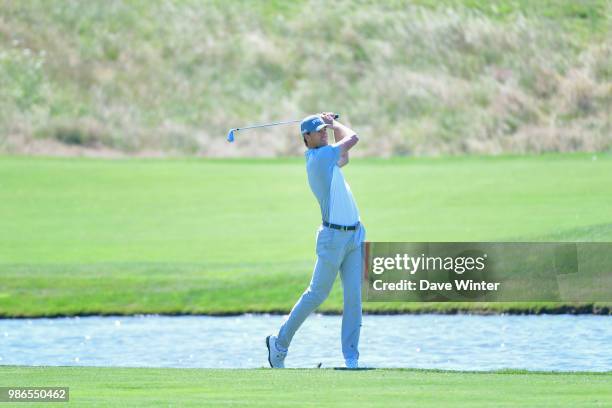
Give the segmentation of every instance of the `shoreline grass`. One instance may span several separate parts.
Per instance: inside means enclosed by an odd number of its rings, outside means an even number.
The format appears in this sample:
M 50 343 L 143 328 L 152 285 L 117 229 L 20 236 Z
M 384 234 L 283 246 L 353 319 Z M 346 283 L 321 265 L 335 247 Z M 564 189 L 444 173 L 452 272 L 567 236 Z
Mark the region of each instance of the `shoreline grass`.
M 212 266 L 197 264 L 187 265 L 169 264 L 93 264 L 89 265 L 0 265 L 0 318 L 16 318 L 133 315 L 152 314 L 176 316 L 189 315 L 228 316 L 249 313 L 286 314 L 307 285 L 310 272 L 306 264 L 289 274 L 285 273 L 288 264 L 278 265 L 265 264 Z M 363 302 L 365 314 L 501 314 L 587 314 L 612 315 L 612 303 L 512 302 Z M 327 300 L 318 308 L 318 313 L 337 315 L 342 313 L 342 287 L 336 282 Z

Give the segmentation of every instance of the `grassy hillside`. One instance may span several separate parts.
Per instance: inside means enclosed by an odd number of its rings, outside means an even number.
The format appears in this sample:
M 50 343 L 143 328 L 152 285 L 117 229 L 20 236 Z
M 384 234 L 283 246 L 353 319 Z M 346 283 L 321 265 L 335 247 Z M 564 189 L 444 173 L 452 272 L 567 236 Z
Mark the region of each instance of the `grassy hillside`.
M 341 406 L 345 407 L 366 406 L 407 407 L 507 407 L 530 406 L 579 407 L 602 407 L 612 405 L 612 373 L 556 373 L 513 371 L 485 372 L 451 372 L 447 371 L 382 369 L 368 370 L 235 370 L 114 368 L 78 367 L 0 367 L 0 382 L 14 386 L 46 386 L 69 387 L 70 406 L 98 407 L 117 406 L 151 407 L 251 406 L 271 407 L 302 406 Z
M 0 316 L 23 316 L 126 313 L 237 313 L 249 311 L 288 311 L 308 283 L 314 262 L 315 233 L 320 221 L 319 209 L 308 188 L 302 159 L 248 160 L 133 160 L 51 159 L 0 156 Z M 356 196 L 369 241 L 466 241 L 493 240 L 612 241 L 612 156 L 576 154 L 533 157 L 502 157 L 427 159 L 355 159 L 344 171 Z M 556 304 L 473 304 L 367 303 L 367 311 L 452 311 L 458 308 L 498 311 L 553 311 Z M 339 283 L 320 310 L 338 312 L 343 302 Z M 588 304 L 581 311 L 594 310 Z
M 303 149 L 293 127 L 247 133 L 230 147 L 223 140 L 228 129 L 246 124 L 302 117 L 306 112 L 336 110 L 363 136 L 362 155 L 401 155 L 563 151 L 605 151 L 612 147 L 609 113 L 612 106 L 612 42 L 610 32 L 611 1 L 604 0 L 487 1 L 483 0 L 343 1 L 336 2 L 308 1 L 129 1 L 0 0 L 0 151 L 51 154 L 95 153 L 101 155 L 121 152 L 145 154 L 168 153 L 216 156 L 296 154 Z

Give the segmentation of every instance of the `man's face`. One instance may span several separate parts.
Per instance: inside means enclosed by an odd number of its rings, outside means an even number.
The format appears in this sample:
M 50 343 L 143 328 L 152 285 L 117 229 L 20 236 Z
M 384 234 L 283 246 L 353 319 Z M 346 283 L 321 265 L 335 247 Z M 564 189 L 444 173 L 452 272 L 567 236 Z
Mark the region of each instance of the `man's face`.
M 305 136 L 306 139 L 310 148 L 315 148 L 327 145 L 328 141 L 327 126 L 317 132 L 311 132 Z

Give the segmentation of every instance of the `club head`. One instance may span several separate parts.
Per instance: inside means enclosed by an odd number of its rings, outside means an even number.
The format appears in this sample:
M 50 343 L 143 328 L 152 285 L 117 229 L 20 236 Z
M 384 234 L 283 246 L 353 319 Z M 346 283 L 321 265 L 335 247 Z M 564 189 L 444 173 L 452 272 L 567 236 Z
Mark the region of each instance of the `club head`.
M 234 142 L 234 133 L 235 129 L 230 129 L 227 136 L 227 141 L 231 143 L 232 142 Z

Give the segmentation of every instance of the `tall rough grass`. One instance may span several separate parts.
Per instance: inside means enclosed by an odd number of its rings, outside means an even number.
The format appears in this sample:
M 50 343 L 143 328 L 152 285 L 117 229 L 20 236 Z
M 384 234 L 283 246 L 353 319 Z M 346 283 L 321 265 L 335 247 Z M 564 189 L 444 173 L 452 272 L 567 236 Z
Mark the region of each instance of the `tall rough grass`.
M 140 1 L 0 0 L 0 150 L 7 152 L 60 153 L 103 152 L 193 154 L 213 156 L 293 155 L 304 151 L 296 127 L 281 127 L 238 135 L 238 143 L 229 146 L 224 139 L 229 128 L 252 123 L 297 118 L 321 109 L 338 111 L 363 137 L 362 155 L 493 154 L 556 151 L 605 151 L 612 148 L 612 42 L 610 32 L 611 2 L 603 0 L 573 2 L 546 0 L 540 2 L 452 1 L 326 2 L 319 0 L 293 2 L 271 1 Z

